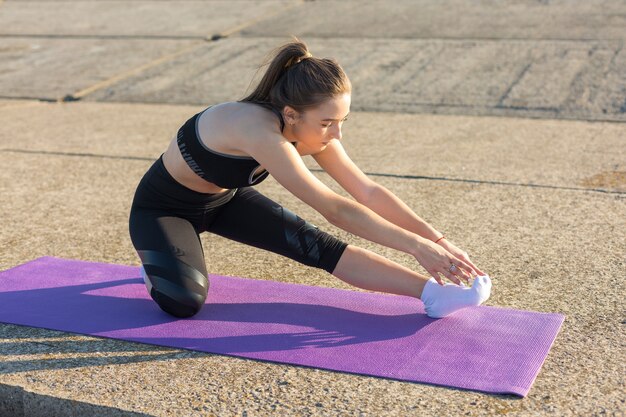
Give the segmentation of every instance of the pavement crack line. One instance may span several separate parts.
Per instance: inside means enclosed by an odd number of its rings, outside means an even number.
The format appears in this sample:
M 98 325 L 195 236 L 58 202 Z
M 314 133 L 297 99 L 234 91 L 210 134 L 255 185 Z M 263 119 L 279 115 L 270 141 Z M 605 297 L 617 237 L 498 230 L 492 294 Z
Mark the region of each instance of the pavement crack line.
M 272 11 L 264 14 L 227 30 L 218 33 L 223 37 L 227 37 L 232 35 L 263 20 L 276 16 L 289 10 L 304 4 L 304 0 L 301 0 L 284 7 L 276 11 Z
M 562 113 L 559 109 L 551 108 L 514 106 L 498 107 L 458 104 L 440 104 L 442 103 L 423 104 L 414 102 L 396 101 L 389 100 L 387 103 L 391 105 L 413 105 L 413 108 L 402 110 L 401 114 L 413 114 L 443 116 L 469 116 L 501 118 L 513 118 L 539 120 L 568 121 L 574 121 L 590 123 L 599 123 L 622 124 L 626 123 L 626 120 L 620 120 L 604 118 L 593 119 L 576 117 Z M 399 114 L 399 110 L 370 107 L 366 104 L 364 105 L 352 105 L 351 112 L 358 112 Z M 468 109 L 485 113 L 451 113 L 435 112 L 431 109 L 456 110 L 463 110 Z M 521 116 L 513 116 L 501 113 L 508 110 L 526 112 Z M 491 110 L 496 110 L 496 113 L 486 113 Z M 150 102 L 140 104 L 156 104 Z M 614 115 L 620 115 L 618 112 Z
M 59 156 L 63 156 L 86 157 L 107 159 L 126 160 L 154 161 L 156 158 L 140 157 L 129 156 L 119 155 L 108 155 L 88 153 L 68 152 L 38 150 L 5 149 L 1 149 L 0 152 L 8 152 L 30 154 L 44 155 Z
M 521 80 L 527 72 L 532 65 L 532 61 L 531 63 L 527 64 L 517 76 L 515 80 L 510 84 L 508 88 L 498 101 L 496 107 L 499 107 L 504 106 L 504 101 L 508 96 L 512 90 Z
M 458 37 L 452 36 L 448 37 L 442 36 L 435 36 L 431 37 L 423 36 L 392 36 L 384 37 L 373 35 L 369 36 L 344 34 L 339 37 L 333 34 L 317 33 L 313 35 L 305 33 L 300 35 L 302 38 L 322 40 L 330 39 L 353 40 L 361 40 L 365 39 L 370 40 L 397 41 L 422 41 L 449 42 L 468 43 L 485 41 L 486 42 L 516 42 L 535 43 L 539 44 L 552 42 L 565 43 L 588 43 L 595 42 L 599 43 L 612 42 L 620 43 L 624 40 L 620 38 L 581 38 L 577 39 L 555 38 L 516 38 L 512 37 L 508 38 L 504 37 L 499 38 L 495 37 Z M 270 34 L 265 35 L 261 34 L 251 34 L 242 36 L 246 38 L 265 39 L 281 39 L 285 36 Z
M 544 189 L 601 193 L 605 194 L 626 195 L 626 191 L 616 191 L 596 188 L 571 187 L 540 184 L 510 182 L 504 181 L 480 180 L 457 178 L 414 175 L 408 175 L 370 172 L 365 171 L 366 175 L 374 177 L 382 177 L 399 179 L 418 180 L 441 181 L 464 183 L 507 186 L 524 187 Z M 4 152 L 54 156 L 86 157 L 93 158 L 142 161 L 155 161 L 155 158 L 151 157 L 126 156 L 122 155 L 111 155 L 88 153 L 68 152 L 37 150 L 29 150 L 5 148 L 0 150 L 0 152 Z M 313 172 L 325 173 L 325 170 L 313 168 L 309 170 Z
M 4 33 L 0 33 L 0 38 L 22 38 L 45 39 L 75 39 L 82 40 L 86 39 L 107 40 L 207 40 L 207 36 L 197 35 L 147 35 L 124 35 L 96 34 L 92 35 L 88 34 L 48 34 L 26 33 L 20 34 Z
M 0 95 L 0 100 L 17 100 L 15 101 L 22 100 L 32 101 L 45 102 L 49 102 L 54 103 L 58 101 L 55 99 L 45 97 L 25 96 L 10 96 Z

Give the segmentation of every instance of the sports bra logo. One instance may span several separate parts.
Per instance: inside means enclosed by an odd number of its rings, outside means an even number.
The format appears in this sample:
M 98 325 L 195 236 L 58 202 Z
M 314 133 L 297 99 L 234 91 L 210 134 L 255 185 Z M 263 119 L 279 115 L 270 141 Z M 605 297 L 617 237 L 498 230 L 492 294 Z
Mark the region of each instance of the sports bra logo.
M 264 175 L 267 171 L 259 165 L 254 169 L 252 171 L 250 175 L 248 180 L 250 185 L 254 184 L 260 177 Z

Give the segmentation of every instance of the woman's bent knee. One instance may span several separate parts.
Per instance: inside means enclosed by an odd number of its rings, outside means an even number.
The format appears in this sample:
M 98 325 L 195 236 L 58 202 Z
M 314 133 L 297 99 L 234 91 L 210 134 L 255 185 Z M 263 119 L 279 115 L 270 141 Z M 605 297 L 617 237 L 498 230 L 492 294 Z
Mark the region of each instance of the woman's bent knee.
M 204 305 L 207 296 L 209 284 L 207 277 L 199 271 L 175 258 L 162 254 L 155 253 L 145 254 L 149 251 L 139 251 L 143 264 L 143 277 L 151 297 L 159 306 L 162 310 L 176 317 L 183 318 L 190 317 L 198 313 Z
M 179 318 L 186 318 L 191 317 L 198 313 L 204 304 L 206 297 L 196 293 L 188 291 L 168 292 L 162 292 L 153 288 L 151 296 L 161 309 L 169 314 Z

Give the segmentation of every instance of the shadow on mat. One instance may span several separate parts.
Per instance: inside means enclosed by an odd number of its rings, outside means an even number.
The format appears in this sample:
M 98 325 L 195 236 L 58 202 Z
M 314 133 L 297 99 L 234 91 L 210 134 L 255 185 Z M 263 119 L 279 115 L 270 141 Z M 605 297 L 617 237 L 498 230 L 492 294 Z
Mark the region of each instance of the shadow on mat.
M 0 320 L 9 323 L 171 347 L 229 354 L 332 347 L 400 338 L 411 335 L 437 322 L 423 314 L 417 313 L 390 316 L 353 311 L 330 306 L 290 303 L 207 303 L 199 313 L 191 318 L 179 319 L 165 313 L 146 295 L 142 278 L 132 278 L 102 283 L 29 290 L 21 290 L 0 293 L 0 303 L 4 311 L 0 316 Z M 169 332 L 178 336 L 182 329 L 195 337 L 162 337 Z M 129 285 L 136 287 L 131 290 L 120 288 Z M 257 322 L 264 326 L 253 326 Z

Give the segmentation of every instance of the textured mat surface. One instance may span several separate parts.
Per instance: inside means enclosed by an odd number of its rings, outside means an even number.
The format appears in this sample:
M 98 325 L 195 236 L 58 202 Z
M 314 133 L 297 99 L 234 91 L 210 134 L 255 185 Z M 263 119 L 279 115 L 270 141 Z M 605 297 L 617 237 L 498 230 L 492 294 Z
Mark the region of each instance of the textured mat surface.
M 564 318 L 561 314 L 532 312 L 487 306 L 467 308 L 443 319 L 427 318 L 420 301 L 409 297 L 378 293 L 327 288 L 244 278 L 210 275 L 209 294 L 204 308 L 193 318 L 177 319 L 161 311 L 148 295 L 138 267 L 43 257 L 0 273 L 0 321 L 8 323 L 145 343 L 324 369 L 496 393 L 507 393 L 525 396 L 529 391 L 558 333 Z

